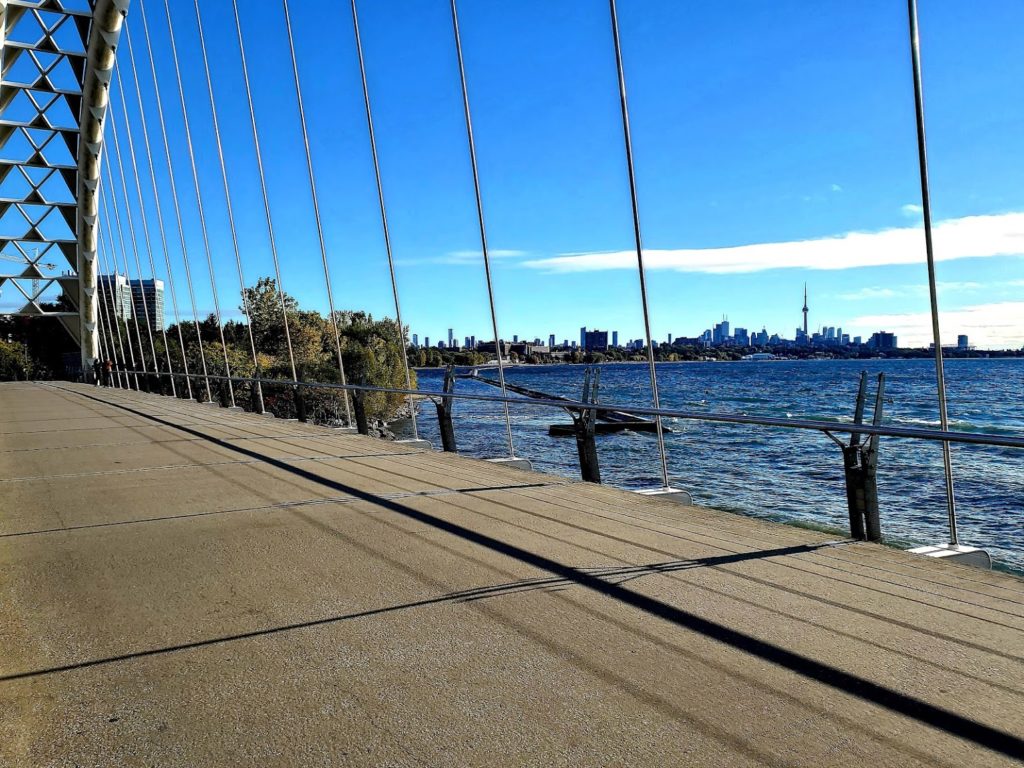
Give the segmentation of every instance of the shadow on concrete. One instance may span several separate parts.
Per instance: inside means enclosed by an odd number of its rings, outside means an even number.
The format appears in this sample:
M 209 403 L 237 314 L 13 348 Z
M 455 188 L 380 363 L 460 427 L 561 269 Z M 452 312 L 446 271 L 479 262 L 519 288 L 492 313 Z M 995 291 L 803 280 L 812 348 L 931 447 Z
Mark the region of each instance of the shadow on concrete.
M 267 457 L 247 448 L 206 436 L 209 441 L 331 489 L 368 502 L 481 547 L 556 576 L 551 586 L 560 584 L 580 586 L 646 613 L 788 670 L 801 676 L 1014 759 L 1024 755 L 1024 738 L 998 729 L 758 638 L 607 580 L 604 575 L 571 566 L 511 543 L 380 496 L 348 486 L 338 481 L 323 477 L 310 470 Z M 112 405 L 128 412 L 201 437 L 202 433 L 118 403 L 114 403 L 77 391 L 78 395 Z M 449 595 L 426 601 L 313 622 L 308 626 L 456 599 Z M 177 650 L 294 629 L 305 625 L 300 624 L 217 640 L 206 640 L 172 649 Z M 55 668 L 0 678 L 9 680 L 62 670 Z M 100 660 L 67 666 L 72 669 L 106 663 Z M 168 652 L 156 650 L 122 657 L 117 660 Z M 490 589 L 508 589 L 509 585 L 502 586 Z M 743 555 L 725 555 L 733 559 Z M 475 599 L 472 594 L 461 599 Z M 754 552 L 753 557 L 765 554 Z

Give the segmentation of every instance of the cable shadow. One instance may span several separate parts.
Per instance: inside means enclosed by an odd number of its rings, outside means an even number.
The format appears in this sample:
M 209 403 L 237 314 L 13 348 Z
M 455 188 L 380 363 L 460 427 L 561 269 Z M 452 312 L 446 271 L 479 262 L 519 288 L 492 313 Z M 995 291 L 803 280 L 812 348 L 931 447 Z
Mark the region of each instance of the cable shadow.
M 312 471 L 270 458 L 241 446 L 231 446 L 232 450 L 264 460 L 268 464 L 307 480 L 368 502 L 501 555 L 546 572 L 568 583 L 580 586 L 732 648 L 784 668 L 800 676 L 869 702 L 972 743 L 1015 759 L 1024 753 L 1024 738 L 990 726 L 832 666 L 700 616 L 684 609 L 605 580 L 601 576 L 566 564 L 495 537 L 405 505 L 318 475 Z M 118 408 L 168 426 L 176 425 L 142 411 L 117 403 Z M 187 427 L 176 428 L 202 437 L 200 432 Z M 94 396 L 65 389 L 96 401 Z M 209 438 L 214 443 L 228 445 L 217 438 Z

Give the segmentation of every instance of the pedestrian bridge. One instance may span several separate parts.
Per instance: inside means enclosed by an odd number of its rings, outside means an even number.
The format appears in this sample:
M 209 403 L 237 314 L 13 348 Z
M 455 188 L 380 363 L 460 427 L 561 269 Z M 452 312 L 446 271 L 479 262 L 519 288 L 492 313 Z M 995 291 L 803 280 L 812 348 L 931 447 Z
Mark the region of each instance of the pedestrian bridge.
M 135 392 L 66 384 L 0 384 L 0 749 L 0 765 L 774 765 L 975 766 L 1008 764 L 1024 755 L 1024 593 L 1018 579 L 828 535 L 305 424 Z

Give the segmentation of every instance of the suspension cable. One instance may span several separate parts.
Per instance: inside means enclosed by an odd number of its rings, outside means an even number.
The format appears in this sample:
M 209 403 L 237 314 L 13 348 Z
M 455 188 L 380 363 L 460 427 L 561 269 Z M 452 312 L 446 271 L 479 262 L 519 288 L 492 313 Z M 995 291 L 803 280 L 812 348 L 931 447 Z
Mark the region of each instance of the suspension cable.
M 293 381 L 298 380 L 287 312 L 284 289 L 273 226 L 270 205 L 261 152 L 255 112 L 250 84 L 241 23 L 237 0 L 232 1 L 244 81 L 250 116 L 251 126 L 267 226 L 269 243 L 273 260 L 284 326 L 285 335 Z
M 103 356 L 104 364 L 106 360 L 110 360 L 111 356 L 110 349 L 107 343 L 106 323 L 104 319 L 105 310 L 103 308 L 102 298 L 100 295 L 99 300 L 100 305 L 97 309 L 97 325 L 99 341 L 99 350 Z
M 339 331 L 329 270 L 326 246 L 320 211 L 311 151 L 303 102 L 296 53 L 288 4 L 288 0 L 282 0 L 284 12 L 286 34 L 289 46 L 298 112 L 304 147 L 314 216 L 320 249 L 332 328 L 336 347 L 338 368 L 342 384 L 347 384 L 343 361 Z M 347 423 L 352 425 L 352 418 L 348 392 L 346 390 L 344 399 Z
M 127 356 L 125 352 L 123 338 L 121 331 L 121 317 L 114 303 L 114 292 L 111 288 L 111 274 L 108 270 L 109 260 L 104 258 L 104 251 L 110 248 L 111 237 L 109 230 L 105 231 L 100 228 L 100 240 L 103 250 L 99 255 L 103 270 L 106 276 L 105 289 L 109 312 L 111 318 L 108 326 L 113 326 L 116 332 L 117 345 L 120 350 L 120 361 L 124 365 L 123 369 L 118 369 L 117 373 L 119 382 L 123 379 L 123 388 L 130 389 L 130 381 L 128 377 Z M 118 358 L 115 353 L 114 361 L 116 367 Z
M 200 47 L 206 79 L 218 156 L 220 166 L 226 204 L 228 220 L 238 276 L 240 293 L 245 314 L 255 375 L 259 376 L 260 369 L 253 332 L 251 310 L 247 293 L 229 184 L 219 125 L 202 21 L 198 0 L 195 0 L 195 10 L 198 28 Z M 257 411 L 262 414 L 264 410 L 261 384 L 257 381 L 255 388 Z M 173 28 L 168 0 L 164 0 L 169 32 L 173 40 Z
M 186 140 L 198 210 L 214 305 L 226 374 L 230 406 L 235 407 L 234 387 L 231 382 L 231 371 L 224 334 L 224 329 L 218 294 L 205 214 L 196 164 L 189 122 L 174 36 L 170 25 L 168 8 L 168 28 L 173 61 L 181 107 Z M 140 14 L 154 87 L 154 91 L 158 91 L 157 77 L 153 52 L 144 5 Z M 165 131 L 164 114 L 161 106 L 158 112 L 162 131 Z
M 622 57 L 616 4 L 616 0 L 609 0 L 619 91 L 625 152 L 628 174 L 634 235 L 641 295 L 650 381 L 654 408 L 660 410 L 660 402 L 652 338 L 650 326 L 650 318 L 643 253 L 638 202 L 624 71 Z M 669 477 L 662 419 L 660 415 L 655 418 L 661 466 L 662 483 L 665 488 L 669 488 Z
M 208 401 L 213 402 L 209 381 L 209 377 L 201 331 L 187 247 L 178 209 L 177 194 L 170 157 L 169 149 L 165 142 L 165 147 L 173 202 L 177 219 L 182 250 L 182 256 L 193 315 L 193 324 L 196 334 L 207 397 Z M 148 131 L 141 99 L 141 91 L 139 87 L 139 81 L 129 28 L 125 24 L 124 33 L 141 115 L 141 124 L 146 142 L 147 154 L 151 161 L 152 156 L 148 141 Z M 127 135 L 132 151 L 133 169 L 136 175 L 136 185 L 141 200 L 141 185 L 136 165 L 130 127 Z M 148 242 L 148 224 L 143 216 L 143 228 Z M 151 178 L 156 189 L 155 171 L 151 165 Z M 119 96 L 125 101 L 119 78 L 118 83 Z M 158 89 L 156 90 L 157 109 L 161 109 Z M 156 208 L 160 210 L 159 197 L 156 198 Z M 158 218 L 162 224 L 162 214 Z
M 931 319 L 934 345 L 937 392 L 941 431 L 948 432 L 948 422 L 943 357 L 942 352 L 932 232 L 932 223 L 926 137 L 917 4 L 916 0 L 908 0 L 908 8 L 912 71 L 913 77 L 919 166 Z M 949 536 L 951 546 L 958 544 L 957 522 L 950 447 L 949 442 L 943 441 L 943 451 Z
M 128 110 L 128 103 L 124 98 L 119 69 L 117 83 L 122 106 L 122 115 L 125 127 L 128 146 L 139 204 L 139 209 L 144 237 L 144 241 L 153 283 L 154 302 L 156 298 L 156 269 L 146 212 L 146 205 L 142 192 L 141 183 L 139 179 L 135 150 Z M 171 360 L 170 349 L 167 339 L 165 324 L 161 322 L 159 330 L 163 339 L 170 383 L 173 397 L 177 397 L 177 393 L 173 366 Z M 150 326 L 151 344 L 152 342 L 152 322 L 147 308 L 147 322 Z M 144 109 L 140 99 L 138 106 L 144 124 Z M 145 291 L 141 283 L 141 271 L 140 273 L 140 292 L 145 302 Z M 154 367 L 159 378 L 159 366 L 156 361 L 154 352 Z M 134 62 L 131 68 L 134 74 Z M 127 24 L 124 28 L 127 35 Z
M 485 225 L 474 138 L 471 119 L 470 105 L 457 15 L 456 0 L 450 0 L 451 15 L 459 70 L 469 152 L 471 164 L 482 253 L 495 344 L 500 386 L 502 396 L 507 398 L 507 394 L 502 356 L 502 341 L 499 335 Z M 508 446 L 510 457 L 515 457 L 509 407 L 507 400 L 503 404 Z
M 106 165 L 106 176 L 111 182 L 110 186 L 100 184 L 101 192 L 107 192 L 106 199 L 100 207 L 105 219 L 106 229 L 109 234 L 108 243 L 111 257 L 114 267 L 115 277 L 119 274 L 120 269 L 117 259 L 117 253 L 109 211 L 113 209 L 117 226 L 118 240 L 121 246 L 121 252 L 125 267 L 125 277 L 128 281 L 128 264 L 123 231 L 113 191 L 115 186 L 110 163 L 105 151 L 102 157 Z M 126 318 L 125 323 L 125 333 L 128 343 L 128 350 L 131 362 L 136 391 L 140 391 L 137 369 L 131 337 L 131 332 Z M 141 354 L 142 345 L 137 322 L 133 322 L 136 328 L 136 332 Z M 134 321 L 134 302 L 132 302 L 132 317 Z M 131 298 L 130 283 L 129 285 L 129 298 Z
M 356 49 L 360 71 L 370 146 L 374 169 L 384 242 L 387 257 L 396 314 L 396 322 L 407 389 L 413 390 L 408 359 L 408 346 L 400 306 L 399 295 L 386 210 L 369 93 L 356 4 L 356 0 L 351 0 L 351 7 Z M 414 440 L 419 438 L 416 409 L 412 395 L 408 395 L 407 400 L 411 418 Z
M 113 358 L 118 385 L 121 386 L 122 371 L 118 367 L 117 350 L 120 346 L 121 361 L 125 363 L 124 371 L 127 372 L 127 359 L 125 355 L 120 325 L 116 312 L 113 307 L 113 299 L 110 284 L 110 275 L 106 270 L 105 260 L 103 258 L 103 250 L 107 247 L 104 230 L 98 226 L 98 243 L 97 258 L 101 276 L 98 281 L 101 305 L 107 314 L 107 321 L 108 333 L 111 337 L 110 345 L 113 351 Z M 113 342 L 114 331 L 110 328 L 116 329 L 117 347 Z
M 102 250 L 106 247 L 104 238 L 105 234 L 102 227 L 99 215 L 97 215 L 96 229 L 97 233 L 97 249 L 96 253 L 98 274 L 97 285 L 99 304 L 99 316 L 106 315 L 106 334 L 108 338 L 107 359 L 113 360 L 118 388 L 121 388 L 121 372 L 117 368 L 117 347 L 114 342 L 114 329 L 116 328 L 117 340 L 120 344 L 123 359 L 123 343 L 121 339 L 120 327 L 112 310 L 112 301 L 109 285 L 109 274 L 107 274 L 106 288 L 104 285 L 104 262 L 102 258 Z M 97 208 L 103 206 L 99 188 L 97 191 Z M 102 187 L 102 178 L 98 184 Z
M 114 153 L 117 158 L 117 166 L 124 195 L 125 213 L 131 238 L 133 255 L 137 267 L 139 279 L 139 292 L 143 307 L 154 364 L 154 373 L 158 376 L 159 370 L 156 364 L 156 357 L 152 334 L 151 322 L 148 310 L 148 305 L 142 283 L 142 272 L 141 263 L 138 252 L 138 243 L 136 235 L 121 151 L 117 124 L 112 103 L 107 107 L 113 129 L 112 134 Z M 133 315 L 137 331 L 139 326 L 137 314 L 134 310 L 134 294 L 133 297 Z M 143 352 L 141 355 L 145 373 L 145 356 Z M 120 102 L 124 104 L 123 93 Z M 124 116 L 127 125 L 127 112 Z M 125 259 L 127 264 L 127 252 L 125 252 Z

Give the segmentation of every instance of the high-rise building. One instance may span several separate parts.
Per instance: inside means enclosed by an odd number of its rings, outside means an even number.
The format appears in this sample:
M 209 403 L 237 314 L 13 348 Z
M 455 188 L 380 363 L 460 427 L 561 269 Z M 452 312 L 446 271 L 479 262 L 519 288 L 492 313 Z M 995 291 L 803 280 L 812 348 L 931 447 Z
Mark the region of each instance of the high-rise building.
M 804 291 L 804 301 L 802 310 L 803 316 L 803 335 L 806 339 L 808 335 L 808 314 L 807 285 L 805 282 Z
M 429 336 L 426 336 L 424 340 L 424 347 L 429 348 L 430 346 L 430 340 Z
M 580 339 L 579 346 L 585 348 L 586 346 L 586 336 L 587 332 L 586 327 L 580 327 Z
M 959 334 L 957 338 L 957 349 L 962 351 L 970 349 L 968 336 L 963 334 Z
M 737 345 L 745 347 L 750 345 L 750 340 L 748 330 L 744 328 L 737 327 L 734 334 L 734 340 Z
M 667 342 L 671 347 L 673 340 L 673 336 L 671 333 L 667 334 Z
M 550 333 L 548 339 L 549 343 L 549 347 L 553 349 L 556 345 L 555 340 L 555 335 Z
M 449 348 L 454 346 L 454 333 L 452 328 L 448 328 L 448 340 L 447 345 Z
M 867 343 L 868 348 L 878 351 L 891 351 L 897 349 L 897 338 L 893 333 L 881 331 L 873 334 L 870 338 Z
M 612 331 L 612 348 L 618 348 L 619 344 L 618 337 L 618 331 Z
M 106 306 L 113 307 L 114 316 L 118 319 L 128 322 L 133 316 L 133 307 L 132 292 L 127 278 L 119 274 L 103 275 L 98 278 L 98 284 L 102 295 L 102 299 Z
M 608 331 L 593 330 L 585 332 L 583 348 L 587 351 L 606 351 L 608 347 Z
M 412 344 L 415 348 L 419 346 L 418 341 L 418 334 L 413 333 L 415 334 L 412 334 Z
M 139 319 L 146 318 L 148 313 L 148 323 L 153 328 L 164 328 L 164 284 L 162 280 L 129 280 L 131 291 L 134 316 Z
M 517 334 L 514 334 L 513 337 L 513 343 L 519 343 L 519 338 Z

